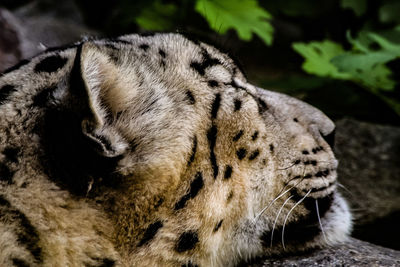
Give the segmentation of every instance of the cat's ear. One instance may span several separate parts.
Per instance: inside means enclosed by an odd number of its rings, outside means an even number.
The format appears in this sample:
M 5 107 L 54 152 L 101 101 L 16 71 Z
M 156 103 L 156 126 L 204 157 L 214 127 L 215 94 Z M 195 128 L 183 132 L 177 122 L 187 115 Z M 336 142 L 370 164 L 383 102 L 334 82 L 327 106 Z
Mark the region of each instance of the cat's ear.
M 104 50 L 94 44 L 89 42 L 78 47 L 73 70 L 72 75 L 79 75 L 79 84 L 71 84 L 71 87 L 78 87 L 81 102 L 85 111 L 84 117 L 81 123 L 83 134 L 89 138 L 98 152 L 107 157 L 115 157 L 121 155 L 126 151 L 128 144 L 120 134 L 113 121 L 116 112 L 119 94 L 123 89 L 119 84 L 121 83 L 120 74 L 117 67 Z

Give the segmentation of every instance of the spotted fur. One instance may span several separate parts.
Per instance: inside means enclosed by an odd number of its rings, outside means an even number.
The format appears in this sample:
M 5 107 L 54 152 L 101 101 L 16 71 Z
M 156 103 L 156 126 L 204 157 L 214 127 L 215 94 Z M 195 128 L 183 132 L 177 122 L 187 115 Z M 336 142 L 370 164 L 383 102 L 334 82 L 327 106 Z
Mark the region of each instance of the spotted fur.
M 0 266 L 233 266 L 241 261 L 263 255 L 279 254 L 285 251 L 299 251 L 340 242 L 346 239 L 349 233 L 351 217 L 346 203 L 336 190 L 336 160 L 329 144 L 335 125 L 318 110 L 291 97 L 258 88 L 250 84 L 231 59 L 211 46 L 190 40 L 178 34 L 156 34 L 147 36 L 127 35 L 114 39 L 88 40 L 63 48 L 51 49 L 5 72 L 0 79 Z

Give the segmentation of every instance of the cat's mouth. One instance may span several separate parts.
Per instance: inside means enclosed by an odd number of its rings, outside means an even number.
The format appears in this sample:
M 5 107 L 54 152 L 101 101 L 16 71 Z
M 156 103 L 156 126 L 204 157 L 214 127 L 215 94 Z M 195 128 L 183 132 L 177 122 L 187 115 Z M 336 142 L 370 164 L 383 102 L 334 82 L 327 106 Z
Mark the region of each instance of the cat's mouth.
M 291 193 L 295 196 L 297 195 L 302 197 L 307 196 L 308 198 L 321 199 L 327 196 L 332 194 L 336 189 L 337 185 L 336 180 L 337 176 L 336 172 L 336 168 L 326 168 L 324 169 L 317 169 L 304 175 L 298 175 L 289 180 L 285 185 L 286 188 L 291 188 Z
M 265 231 L 260 238 L 264 247 L 268 248 L 280 246 L 282 249 L 297 247 L 313 240 L 320 235 L 324 235 L 323 228 L 321 221 L 325 214 L 331 207 L 334 197 L 333 193 L 321 198 L 314 198 L 307 195 L 302 196 L 292 191 L 291 199 L 300 204 L 309 212 L 305 215 L 300 217 L 295 220 L 273 228 L 273 231 Z

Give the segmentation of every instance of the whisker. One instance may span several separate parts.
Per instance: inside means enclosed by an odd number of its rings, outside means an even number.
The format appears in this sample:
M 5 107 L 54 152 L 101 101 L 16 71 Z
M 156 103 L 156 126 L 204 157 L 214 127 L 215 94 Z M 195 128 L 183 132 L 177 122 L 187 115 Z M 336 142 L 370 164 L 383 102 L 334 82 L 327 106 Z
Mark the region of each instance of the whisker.
M 321 230 L 322 231 L 325 242 L 328 243 L 325 233 L 324 229 L 323 228 L 321 220 L 319 210 L 318 201 L 319 200 L 315 199 L 316 209 L 318 219 Z
M 354 197 L 354 194 L 346 187 L 342 184 L 338 182 L 336 182 L 337 185 L 342 188 L 346 191 L 352 196 Z
M 289 197 L 283 204 L 280 208 L 274 221 L 273 227 L 272 229 L 271 236 L 270 247 L 272 247 L 273 239 L 274 230 L 278 219 L 281 212 L 283 208 L 286 204 L 293 196 L 293 195 Z
M 281 193 L 288 185 L 287 183 L 278 194 L 278 196 L 274 198 L 271 202 L 258 213 L 253 220 L 253 223 L 257 223 L 256 222 L 259 218 L 268 208 L 272 206 L 272 204 L 276 201 L 281 197 L 292 190 L 294 188 L 304 180 L 305 168 L 303 170 L 303 178 L 297 183 L 282 193 Z M 295 178 L 293 178 L 288 181 L 289 182 L 291 181 Z
M 260 216 L 276 201 L 281 197 L 287 193 L 292 189 L 294 188 L 294 186 L 290 188 L 285 191 L 279 195 L 274 199 L 269 203 L 271 204 L 269 204 L 260 211 L 254 219 L 254 221 L 257 221 Z
M 294 163 L 293 164 L 287 167 L 283 168 L 279 168 L 276 170 L 286 170 L 298 164 Z
M 285 226 L 288 218 L 291 212 L 303 201 L 304 201 L 305 198 L 311 193 L 312 189 L 310 189 L 303 198 L 298 201 L 289 211 L 285 218 L 282 231 L 282 245 L 284 250 L 285 250 L 284 237 Z

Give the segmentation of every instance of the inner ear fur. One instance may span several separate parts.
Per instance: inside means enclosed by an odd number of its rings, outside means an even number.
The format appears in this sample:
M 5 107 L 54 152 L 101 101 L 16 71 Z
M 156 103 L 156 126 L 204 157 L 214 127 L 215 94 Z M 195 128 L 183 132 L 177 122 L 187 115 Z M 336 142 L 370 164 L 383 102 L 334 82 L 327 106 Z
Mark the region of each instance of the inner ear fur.
M 117 67 L 107 54 L 93 43 L 84 43 L 80 50 L 80 56 L 78 53 L 80 68 L 80 72 L 86 97 L 86 104 L 89 111 L 81 123 L 83 133 L 88 137 L 90 141 L 94 143 L 95 147 L 99 153 L 107 157 L 115 157 L 124 153 L 128 146 L 126 140 L 122 137 L 113 123 L 113 119 L 118 110 L 118 99 L 123 96 L 119 94 L 124 90 L 121 81 L 122 78 Z

